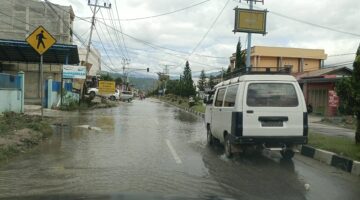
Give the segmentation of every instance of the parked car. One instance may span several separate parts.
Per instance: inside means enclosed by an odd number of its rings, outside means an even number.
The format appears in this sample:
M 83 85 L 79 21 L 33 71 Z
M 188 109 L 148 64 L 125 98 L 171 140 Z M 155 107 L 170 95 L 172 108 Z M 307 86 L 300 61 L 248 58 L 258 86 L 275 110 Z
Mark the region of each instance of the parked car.
M 125 101 L 131 102 L 134 97 L 132 92 L 130 91 L 122 91 L 120 94 L 120 100 Z
M 302 91 L 298 83 L 294 77 L 289 75 L 245 75 L 222 82 L 215 86 L 215 91 L 213 101 L 211 97 L 205 103 L 207 104 L 206 108 L 205 119 L 207 130 L 207 140 L 210 146 L 216 139 L 224 144 L 226 156 L 231 157 L 232 153 L 236 150 L 240 152 L 254 146 L 274 150 L 279 150 L 282 156 L 286 159 L 291 159 L 294 155 L 296 145 L 306 144 L 308 133 L 308 117 L 307 108 Z
M 96 97 L 94 96 L 101 96 L 107 98 L 108 98 L 113 101 L 121 99 L 120 98 L 120 92 L 117 88 L 113 94 L 106 94 L 100 95 L 99 92 L 98 88 L 89 88 L 87 93 L 90 97 L 92 99 Z

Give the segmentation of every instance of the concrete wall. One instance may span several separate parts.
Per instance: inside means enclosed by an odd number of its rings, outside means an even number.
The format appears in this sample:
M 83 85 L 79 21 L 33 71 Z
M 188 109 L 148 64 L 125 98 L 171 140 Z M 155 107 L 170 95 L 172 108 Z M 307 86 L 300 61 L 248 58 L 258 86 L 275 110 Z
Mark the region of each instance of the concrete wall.
M 21 102 L 21 92 L 20 90 L 10 89 L 0 89 L 0 113 L 8 111 L 19 112 L 21 112 L 22 107 Z
M 1 2 L 0 11 L 5 14 L 0 14 L 0 18 L 2 22 L 0 24 L 0 38 L 5 39 L 10 39 L 23 40 L 37 27 L 41 25 L 51 33 L 56 39 L 58 43 L 68 44 L 72 44 L 72 34 L 70 31 L 69 27 L 73 27 L 74 14 L 71 6 L 60 6 L 60 8 L 56 5 L 52 3 L 52 7 L 55 9 L 56 13 L 50 8 L 50 6 L 43 1 L 37 0 L 2 0 Z

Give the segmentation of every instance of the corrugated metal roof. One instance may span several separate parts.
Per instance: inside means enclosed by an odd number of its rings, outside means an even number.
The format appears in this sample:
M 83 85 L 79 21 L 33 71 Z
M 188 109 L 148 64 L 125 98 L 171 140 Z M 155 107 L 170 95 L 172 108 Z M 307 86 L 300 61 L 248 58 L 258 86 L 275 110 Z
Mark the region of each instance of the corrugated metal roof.
M 0 39 L 0 61 L 20 62 L 33 63 L 39 63 L 41 57 L 37 53 L 26 41 L 12 40 L 8 40 Z M 54 44 L 48 51 L 43 54 L 43 62 L 50 64 L 65 64 L 67 58 L 67 64 L 79 64 L 79 58 L 77 46 L 76 45 Z

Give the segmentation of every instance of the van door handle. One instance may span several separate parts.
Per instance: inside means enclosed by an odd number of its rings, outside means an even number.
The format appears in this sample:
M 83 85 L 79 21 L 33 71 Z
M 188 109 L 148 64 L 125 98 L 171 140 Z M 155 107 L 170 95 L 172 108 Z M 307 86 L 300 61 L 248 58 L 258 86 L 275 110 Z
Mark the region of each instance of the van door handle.
M 247 113 L 252 114 L 255 112 L 252 110 L 247 110 Z
M 219 111 L 222 111 L 222 109 L 219 109 Z

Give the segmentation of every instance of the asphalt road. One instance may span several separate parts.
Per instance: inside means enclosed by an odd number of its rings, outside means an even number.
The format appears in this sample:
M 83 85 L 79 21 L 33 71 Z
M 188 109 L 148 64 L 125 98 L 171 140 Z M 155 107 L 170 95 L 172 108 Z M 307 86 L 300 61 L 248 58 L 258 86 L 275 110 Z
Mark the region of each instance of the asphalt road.
M 29 152 L 23 154 L 5 163 L 0 163 L 0 197 L 20 196 L 31 195 L 35 197 L 39 195 L 78 194 L 140 194 L 144 197 L 149 197 L 153 195 L 177 196 L 187 198 L 192 197 L 207 199 L 214 199 L 218 197 L 234 199 L 328 199 L 358 199 L 360 195 L 360 178 L 341 171 L 313 160 L 298 155 L 291 161 L 283 161 L 278 153 L 265 152 L 236 156 L 230 160 L 223 155 L 223 147 L 219 145 L 211 148 L 206 145 L 206 133 L 202 119 L 154 99 L 123 104 L 115 108 L 94 110 L 80 113 L 69 113 L 60 117 L 57 122 L 67 126 L 57 127 L 54 136 Z M 310 184 L 309 190 L 305 189 L 304 184 Z

